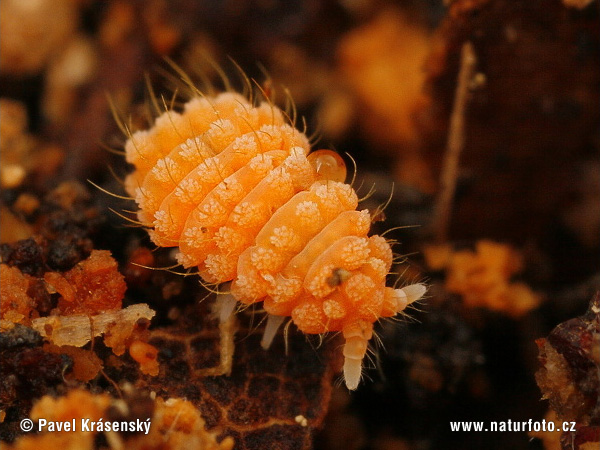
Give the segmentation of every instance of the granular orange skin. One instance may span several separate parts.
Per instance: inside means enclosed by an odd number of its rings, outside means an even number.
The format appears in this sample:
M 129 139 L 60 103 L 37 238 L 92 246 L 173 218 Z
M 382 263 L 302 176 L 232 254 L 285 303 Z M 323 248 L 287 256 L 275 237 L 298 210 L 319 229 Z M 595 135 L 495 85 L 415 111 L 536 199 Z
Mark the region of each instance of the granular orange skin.
M 58 313 L 63 315 L 82 314 L 92 315 L 107 311 L 120 309 L 125 292 L 127 288 L 123 276 L 119 273 L 117 263 L 112 257 L 110 251 L 100 250 L 93 250 L 89 258 L 79 263 L 72 269 L 62 274 L 55 272 L 47 272 L 44 276 L 45 282 L 61 295 L 58 302 Z
M 0 305 L 0 319 L 15 323 L 30 324 L 31 319 L 37 317 L 36 305 L 32 298 L 27 293 L 32 277 L 23 273 L 16 267 L 12 267 L 5 264 L 0 264 L 0 294 L 1 298 Z
M 373 323 L 380 318 L 393 316 L 421 295 L 414 296 L 385 286 L 385 278 L 392 264 L 392 252 L 388 243 L 380 236 L 367 237 L 371 221 L 368 211 L 356 211 L 358 198 L 351 186 L 343 183 L 345 172 L 342 159 L 331 151 L 313 152 L 309 157 L 310 146 L 306 136 L 288 124 L 278 108 L 266 102 L 254 107 L 240 94 L 224 93 L 213 98 L 197 97 L 188 102 L 181 113 L 167 111 L 157 118 L 152 128 L 132 134 L 125 147 L 127 161 L 137 168 L 127 179 L 126 188 L 139 205 L 138 219 L 149 227 L 152 240 L 159 246 L 179 246 L 178 261 L 185 267 L 197 266 L 202 279 L 211 283 L 231 282 L 231 293 L 237 301 L 248 304 L 262 301 L 269 315 L 291 317 L 300 330 L 307 333 L 343 331 L 347 339 L 346 360 L 358 360 L 358 375 L 351 385 L 355 388 L 360 376 L 360 364 L 372 333 Z

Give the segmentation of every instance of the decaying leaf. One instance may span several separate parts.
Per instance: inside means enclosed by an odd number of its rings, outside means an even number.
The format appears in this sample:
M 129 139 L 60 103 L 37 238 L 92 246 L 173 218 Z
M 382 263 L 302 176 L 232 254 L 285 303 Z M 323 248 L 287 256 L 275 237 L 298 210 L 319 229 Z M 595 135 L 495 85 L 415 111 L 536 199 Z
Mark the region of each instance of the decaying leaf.
M 121 310 L 102 313 L 94 316 L 75 315 L 69 316 L 52 316 L 35 319 L 32 323 L 32 328 L 39 332 L 41 336 L 58 346 L 67 345 L 78 347 L 84 346 L 93 338 L 104 334 L 117 324 L 125 322 L 130 324 L 132 329 L 138 320 L 143 319 L 150 320 L 156 313 L 146 304 L 135 304 Z

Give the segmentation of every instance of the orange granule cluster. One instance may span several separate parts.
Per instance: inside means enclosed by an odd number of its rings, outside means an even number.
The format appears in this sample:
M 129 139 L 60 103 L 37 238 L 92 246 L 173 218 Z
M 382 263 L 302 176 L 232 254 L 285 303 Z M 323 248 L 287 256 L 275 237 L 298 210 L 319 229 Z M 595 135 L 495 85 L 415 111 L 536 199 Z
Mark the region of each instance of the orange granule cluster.
M 394 315 L 424 293 L 423 286 L 408 291 L 385 287 L 385 278 L 392 264 L 392 252 L 388 243 L 380 236 L 367 237 L 371 221 L 368 211 L 356 211 L 358 199 L 351 186 L 343 183 L 345 168 L 338 167 L 341 160 L 325 150 L 309 154 L 309 142 L 306 136 L 287 123 L 284 114 L 268 101 L 254 106 L 243 95 L 224 93 L 214 97 L 196 97 L 185 104 L 182 112 L 167 111 L 157 118 L 152 129 L 132 134 L 125 147 L 127 161 L 137 168 L 127 179 L 126 188 L 139 205 L 138 219 L 151 228 L 150 237 L 159 246 L 179 246 L 178 261 L 185 267 L 197 266 L 203 279 L 211 283 L 231 282 L 231 293 L 235 300 L 248 304 L 263 301 L 271 320 L 281 323 L 281 317 L 290 316 L 299 329 L 308 333 L 343 331 L 347 339 L 346 358 L 361 362 L 372 334 L 372 324 L 380 318 Z
M 140 364 L 140 370 L 144 373 L 154 376 L 158 375 L 159 371 L 158 354 L 158 349 L 155 347 L 145 342 L 136 339 L 129 347 L 129 352 L 132 358 Z
M 33 277 L 22 273 L 17 267 L 11 267 L 6 264 L 0 264 L 0 320 L 15 323 L 20 323 L 24 325 L 30 325 L 31 319 L 38 316 L 33 299 L 27 293 Z
M 157 442 L 159 438 L 165 442 L 167 448 L 177 449 L 186 448 L 200 448 L 210 450 L 232 450 L 234 443 L 233 437 L 226 437 L 218 444 L 214 436 L 205 430 L 205 422 L 198 409 L 189 401 L 178 398 L 171 398 L 165 401 L 159 398 L 155 401 L 155 411 L 152 421 L 153 425 L 146 441 L 150 443 Z M 146 448 L 141 445 L 134 448 Z
M 45 282 L 61 295 L 58 304 L 58 312 L 63 315 L 82 314 L 94 315 L 106 311 L 120 309 L 126 288 L 124 277 L 119 273 L 116 261 L 112 257 L 109 251 L 94 250 L 88 259 L 81 262 L 69 271 L 63 274 L 55 272 L 47 272 L 44 276 Z
M 465 305 L 472 307 L 484 307 L 509 314 L 515 317 L 519 317 L 538 306 L 541 300 L 539 296 L 532 292 L 530 288 L 523 283 L 510 281 L 511 277 L 521 271 L 523 266 L 522 259 L 519 253 L 510 246 L 483 240 L 477 242 L 475 252 L 468 250 L 464 250 L 453 252 L 448 246 L 430 247 L 424 252 L 429 265 L 433 270 L 446 268 L 446 287 L 448 291 L 462 295 Z
M 81 419 L 85 418 L 94 421 L 106 418 L 106 411 L 110 404 L 111 400 L 107 394 L 92 394 L 83 390 L 78 389 L 69 392 L 66 396 L 57 398 L 46 396 L 42 397 L 33 407 L 30 414 L 32 420 L 44 419 L 48 421 L 71 421 L 75 419 L 77 423 L 77 432 L 58 431 L 29 435 L 25 435 L 19 438 L 12 444 L 3 443 L 2 447 L 12 450 L 60 449 L 94 449 L 95 433 L 81 431 Z
M 396 159 L 396 175 L 405 184 L 417 187 L 425 192 L 432 193 L 435 189 L 435 184 L 427 163 L 419 153 L 420 142 L 418 118 L 427 107 L 429 100 L 424 88 L 426 76 L 424 67 L 431 48 L 431 38 L 427 29 L 405 13 L 395 8 L 386 8 L 365 24 L 350 31 L 340 41 L 337 52 L 339 69 L 345 88 L 353 99 L 353 107 L 337 100 L 343 110 L 360 111 L 359 121 L 363 130 L 381 151 L 393 152 L 392 156 Z M 331 98 L 329 108 L 335 107 L 335 98 Z
M 30 419 L 37 420 L 42 418 L 48 421 L 66 421 L 75 418 L 88 418 L 94 421 L 104 417 L 104 413 L 110 404 L 111 400 L 110 396 L 106 394 L 92 394 L 83 390 L 77 389 L 70 391 L 65 397 L 54 398 L 50 396 L 44 396 L 34 405 L 30 413 Z
M 72 357 L 74 362 L 73 372 L 67 376 L 82 381 L 88 381 L 94 378 L 102 367 L 102 363 L 94 351 L 80 349 L 96 336 L 104 335 L 104 343 L 117 355 L 122 355 L 128 348 L 132 358 L 138 362 L 143 373 L 158 375 L 157 349 L 144 342 L 149 336 L 147 328 L 154 313 L 146 304 L 137 304 L 121 310 L 126 285 L 123 276 L 119 272 L 116 262 L 108 251 L 93 250 L 89 257 L 65 273 L 47 272 L 43 275 L 48 291 L 61 294 L 57 306 L 48 317 L 39 317 L 35 302 L 27 292 L 38 279 L 22 273 L 17 267 L 0 264 L 0 330 L 9 329 L 15 323 L 31 326 L 52 344 L 45 345 L 45 350 L 50 353 L 66 354 Z
M 400 11 L 393 8 L 388 8 L 377 15 L 370 22 L 349 32 L 340 42 L 338 52 L 341 67 L 346 81 L 361 103 L 370 113 L 361 117 L 370 132 L 377 140 L 410 145 L 417 141 L 414 112 L 428 101 L 422 92 L 426 74 L 422 67 L 431 48 L 430 40 L 426 28 L 417 24 Z M 396 87 L 401 83 L 402 89 Z

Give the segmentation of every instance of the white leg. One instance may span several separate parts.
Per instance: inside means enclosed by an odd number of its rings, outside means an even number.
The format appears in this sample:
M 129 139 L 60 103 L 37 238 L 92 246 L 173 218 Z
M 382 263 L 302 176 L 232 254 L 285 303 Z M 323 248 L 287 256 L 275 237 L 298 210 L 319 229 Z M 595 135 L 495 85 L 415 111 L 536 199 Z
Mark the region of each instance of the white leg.
M 267 321 L 261 343 L 262 348 L 266 350 L 270 347 L 275 336 L 279 328 L 283 322 L 285 318 L 284 316 L 279 316 L 268 314 L 267 317 Z
M 232 315 L 234 311 L 237 304 L 237 300 L 230 294 L 219 294 L 217 296 L 213 311 L 217 314 L 221 323 L 226 322 Z

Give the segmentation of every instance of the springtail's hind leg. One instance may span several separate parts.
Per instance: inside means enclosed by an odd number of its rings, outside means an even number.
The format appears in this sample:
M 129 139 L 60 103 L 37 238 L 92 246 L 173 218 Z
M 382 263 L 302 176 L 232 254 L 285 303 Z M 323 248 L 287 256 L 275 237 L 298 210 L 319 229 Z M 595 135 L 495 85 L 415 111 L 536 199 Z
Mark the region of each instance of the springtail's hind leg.
M 362 371 L 362 361 L 367 351 L 368 343 L 372 336 L 373 332 L 373 324 L 365 321 L 359 321 L 344 328 L 343 335 L 346 341 L 343 350 L 343 354 L 345 358 L 344 363 L 343 372 L 346 385 L 349 390 L 355 390 L 360 382 Z
M 267 321 L 261 343 L 262 348 L 266 350 L 270 347 L 277 332 L 277 331 L 283 322 L 286 317 L 284 316 L 279 316 L 268 314 L 267 317 Z

